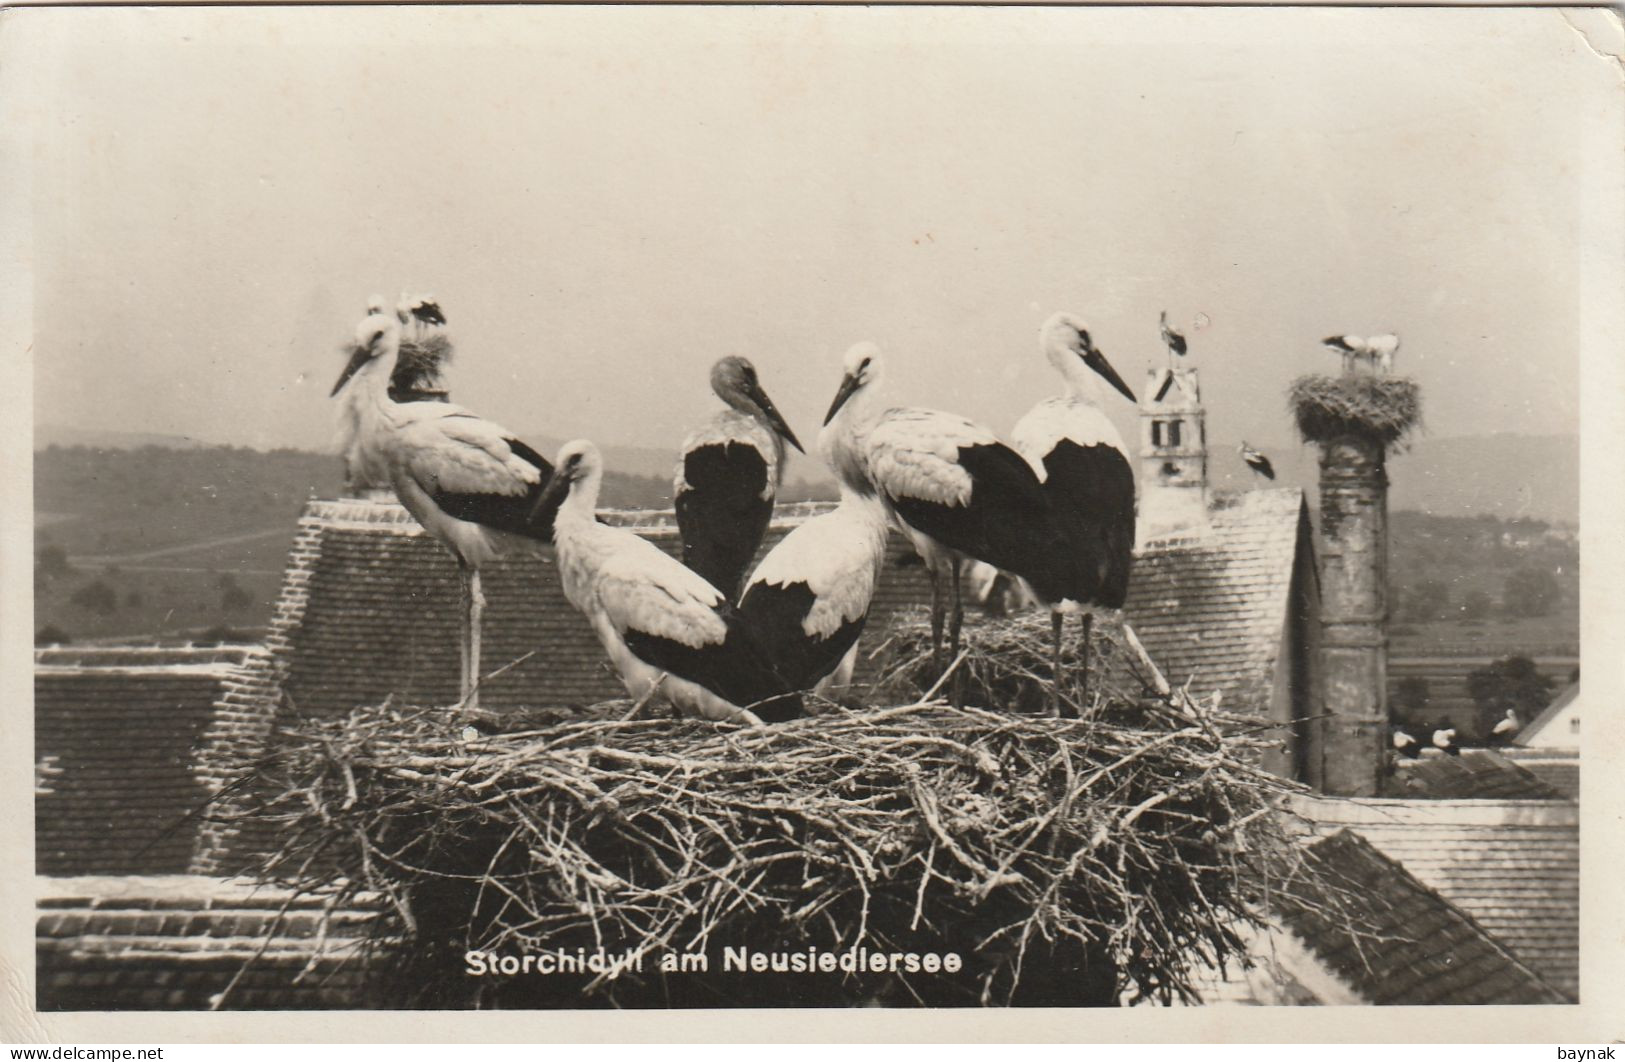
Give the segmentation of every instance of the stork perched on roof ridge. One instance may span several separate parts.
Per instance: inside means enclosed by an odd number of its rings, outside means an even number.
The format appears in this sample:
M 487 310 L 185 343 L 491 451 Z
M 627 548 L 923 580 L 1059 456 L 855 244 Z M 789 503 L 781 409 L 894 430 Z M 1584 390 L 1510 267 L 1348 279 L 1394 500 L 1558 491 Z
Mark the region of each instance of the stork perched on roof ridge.
M 1502 719 L 1498 720 L 1491 729 L 1489 737 L 1491 744 L 1500 745 L 1509 744 L 1523 725 L 1516 711 L 1512 708 L 1507 708 Z
M 1255 474 L 1261 475 L 1272 482 L 1275 478 L 1275 472 L 1269 458 L 1243 440 L 1238 447 L 1238 451 L 1244 462 Z
M 599 522 L 595 511 L 604 468 L 600 451 L 588 440 L 566 443 L 558 453 L 555 471 L 541 495 L 544 502 L 558 501 L 555 536 L 560 577 L 566 598 L 587 618 L 631 696 L 641 700 L 658 693 L 686 715 L 756 725 L 799 715 L 801 704 L 790 683 L 775 671 L 757 636 L 717 587 L 632 531 Z
M 953 658 L 958 656 L 963 615 L 961 576 L 966 561 L 981 560 L 1025 579 L 1042 601 L 1065 598 L 1076 568 L 1069 559 L 1066 538 L 1051 516 L 1043 488 L 1029 463 L 987 428 L 954 414 L 919 408 L 875 409 L 884 362 L 877 345 L 860 341 L 843 358 L 843 379 L 825 418 L 830 462 L 839 477 L 857 490 L 878 493 L 895 525 L 908 537 L 932 574 L 932 648 L 940 674 L 945 611 Z M 952 600 L 945 608 L 941 584 L 947 580 Z M 959 700 L 960 682 L 955 678 L 954 699 Z
M 683 443 L 674 476 L 673 497 L 684 562 L 732 599 L 737 600 L 743 580 L 764 536 L 784 473 L 786 441 L 799 451 L 803 448 L 759 382 L 754 365 L 741 356 L 719 358 L 710 371 L 711 389 L 728 407 L 689 434 Z
M 401 323 L 391 314 L 375 312 L 359 323 L 352 356 L 332 390 L 353 418 L 354 434 L 345 442 L 347 455 L 353 450 L 357 461 L 391 483 L 400 502 L 457 560 L 463 587 L 464 626 L 462 642 L 461 705 L 466 712 L 477 710 L 480 675 L 481 627 L 484 604 L 479 571 L 498 551 L 493 531 L 550 544 L 555 506 L 542 503 L 543 486 L 553 468 L 542 456 L 504 429 L 455 404 L 434 402 L 395 403 L 388 390 L 401 347 Z
M 1431 742 L 1434 747 L 1449 755 L 1457 756 L 1461 755 L 1461 748 L 1456 742 L 1457 732 L 1451 724 L 1441 728 L 1435 729 L 1431 736 Z
M 1135 535 L 1135 485 L 1132 465 L 1119 432 L 1100 407 L 1102 379 L 1134 403 L 1134 394 L 1096 347 L 1082 318 L 1063 312 L 1052 315 L 1040 329 L 1040 349 L 1067 386 L 1064 394 L 1041 401 L 1016 424 L 1011 437 L 1015 448 L 1032 466 L 1057 525 L 1063 534 L 1073 569 L 1070 580 L 1056 591 L 1034 590 L 1051 611 L 1053 636 L 1052 673 L 1059 707 L 1062 630 L 1066 614 L 1083 614 L 1082 663 L 1086 691 L 1094 608 L 1121 609 L 1127 596 Z

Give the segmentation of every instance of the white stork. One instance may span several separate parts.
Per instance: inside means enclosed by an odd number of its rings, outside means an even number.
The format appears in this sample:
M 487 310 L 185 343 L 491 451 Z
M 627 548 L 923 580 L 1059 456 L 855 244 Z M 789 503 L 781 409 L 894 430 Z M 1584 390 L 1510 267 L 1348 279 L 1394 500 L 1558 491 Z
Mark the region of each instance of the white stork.
M 1042 485 L 1027 462 L 986 428 L 953 414 L 915 408 L 875 409 L 884 366 L 877 346 L 864 341 L 849 349 L 843 361 L 843 379 L 825 419 L 828 459 L 845 484 L 867 484 L 877 492 L 894 523 L 906 534 L 932 574 L 933 650 L 940 670 L 944 611 L 941 582 L 948 579 L 952 593 L 948 622 L 952 654 L 957 659 L 962 622 L 961 573 L 966 561 L 982 560 L 1026 580 L 1040 600 L 1050 602 L 1066 598 L 1075 580 L 1067 540 L 1052 518 Z
M 1430 740 L 1434 747 L 1447 754 L 1457 756 L 1461 754 L 1460 746 L 1456 744 L 1457 732 L 1452 725 L 1434 730 Z
M 798 525 L 768 553 L 751 575 L 739 604 L 739 612 L 783 677 L 797 690 L 850 684 L 858 644 L 884 564 L 888 534 L 888 515 L 873 486 L 863 479 L 854 483 L 841 479 L 838 507 Z M 828 428 L 820 436 L 820 450 L 827 452 Z
M 1383 374 L 1390 374 L 1393 369 L 1393 359 L 1400 345 L 1399 337 L 1394 334 L 1383 334 L 1371 337 L 1366 342 L 1366 348 L 1369 357 L 1372 361 L 1374 370 Z
M 425 332 L 432 328 L 442 327 L 448 322 L 443 312 L 432 295 L 409 296 L 403 293 L 396 307 L 397 315 L 403 326 L 411 326 L 416 337 L 421 338 Z
M 1160 328 L 1162 340 L 1170 353 L 1182 357 L 1187 354 L 1187 342 L 1184 336 L 1170 327 L 1168 323 L 1166 311 L 1161 311 Z
M 729 408 L 717 414 L 684 440 L 674 478 L 673 494 L 684 563 L 735 600 L 768 525 L 785 466 L 785 442 L 802 451 L 801 445 L 760 384 L 754 366 L 744 357 L 725 357 L 716 362 L 709 377 L 712 390 Z
M 1101 390 L 1097 376 L 1133 402 L 1135 396 L 1092 341 L 1084 321 L 1069 313 L 1056 313 L 1040 330 L 1041 351 L 1066 383 L 1066 393 L 1041 401 L 1017 423 L 1011 437 L 1017 451 L 1032 465 L 1056 523 L 1063 533 L 1075 572 L 1059 597 L 1037 593 L 1051 608 L 1053 635 L 1052 673 L 1059 687 L 1062 629 L 1066 613 L 1083 613 L 1082 662 L 1086 677 L 1094 608 L 1122 609 L 1127 594 L 1135 535 L 1135 486 L 1132 466 L 1119 432 L 1100 407 Z
M 480 584 L 480 567 L 497 552 L 492 530 L 550 543 L 555 506 L 541 504 L 542 487 L 553 468 L 543 457 L 502 428 L 458 406 L 439 402 L 396 403 L 389 395 L 389 383 L 400 353 L 401 325 L 393 315 L 373 313 L 358 325 L 354 353 L 331 392 L 354 413 L 356 430 L 352 445 L 363 468 L 376 469 L 391 483 L 401 504 L 452 552 L 458 563 L 463 585 L 464 627 L 462 643 L 461 706 L 470 712 L 477 707 L 480 666 L 481 619 L 485 602 Z
M 1276 478 L 1272 463 L 1266 455 L 1252 447 L 1243 439 L 1238 448 L 1238 452 L 1244 461 L 1255 473 L 1273 481 Z
M 1342 368 L 1345 373 L 1350 371 L 1356 358 L 1366 355 L 1366 339 L 1355 335 L 1334 335 L 1321 340 L 1324 346 L 1339 353 L 1342 359 Z
M 557 456 L 556 469 L 538 503 L 546 506 L 562 499 L 557 509 L 554 531 L 560 575 L 566 597 L 589 621 L 631 696 L 642 701 L 657 692 L 683 713 L 712 720 L 757 724 L 789 718 L 800 713 L 800 699 L 790 693 L 790 684 L 773 671 L 755 635 L 716 587 L 650 542 L 625 529 L 609 526 L 596 519 L 596 506 L 603 475 L 603 460 L 595 444 L 579 439 L 564 446 Z
M 1503 718 L 1497 721 L 1491 729 L 1490 739 L 1493 744 L 1502 745 L 1509 744 L 1521 727 L 1522 723 L 1514 709 L 1508 708 Z

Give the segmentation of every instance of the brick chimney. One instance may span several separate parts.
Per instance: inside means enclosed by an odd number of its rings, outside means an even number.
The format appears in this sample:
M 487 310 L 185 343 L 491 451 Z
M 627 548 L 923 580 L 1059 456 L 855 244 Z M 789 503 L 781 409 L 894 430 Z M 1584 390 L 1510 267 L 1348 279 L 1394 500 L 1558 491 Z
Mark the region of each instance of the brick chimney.
M 1150 370 L 1142 401 L 1140 415 L 1139 478 L 1139 540 L 1143 542 L 1182 535 L 1201 534 L 1209 525 L 1205 412 L 1201 402 L 1197 370 L 1169 368 Z
M 1370 796 L 1377 793 L 1386 752 L 1388 621 L 1387 580 L 1388 557 L 1386 448 L 1379 440 L 1352 434 L 1320 444 L 1321 596 L 1322 635 L 1320 652 L 1326 718 L 1323 725 L 1320 788 L 1335 795 Z
M 1322 719 L 1311 741 L 1306 780 L 1328 794 L 1347 796 L 1376 795 L 1387 768 L 1388 561 L 1387 452 L 1420 423 L 1421 391 L 1413 380 L 1392 375 L 1390 361 L 1371 358 L 1369 371 L 1359 371 L 1360 359 L 1347 359 L 1341 376 L 1308 375 L 1294 382 L 1289 396 L 1301 437 L 1319 447 L 1320 485 L 1320 561 L 1321 633 L 1319 655 L 1323 692 Z

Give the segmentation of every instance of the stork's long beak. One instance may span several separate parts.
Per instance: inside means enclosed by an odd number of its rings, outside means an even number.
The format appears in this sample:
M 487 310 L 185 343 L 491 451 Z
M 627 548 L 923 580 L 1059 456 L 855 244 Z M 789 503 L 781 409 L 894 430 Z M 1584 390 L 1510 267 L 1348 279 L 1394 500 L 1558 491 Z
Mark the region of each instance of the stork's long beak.
M 1137 403 L 1137 399 L 1132 391 L 1117 373 L 1099 350 L 1091 345 L 1083 355 L 1083 359 L 1088 366 L 1104 378 L 1117 390 L 1131 401 Z
M 843 379 L 823 422 L 827 426 L 844 404 L 856 391 L 861 385 L 860 378 L 851 374 L 845 374 Z
M 805 453 L 804 449 L 765 391 L 758 385 L 752 385 L 749 389 L 750 397 L 760 408 L 774 430 L 799 452 Z
M 529 516 L 533 520 L 541 513 L 556 505 L 562 495 L 567 494 L 573 481 L 565 467 L 561 466 L 556 468 L 531 508 Z
M 342 389 L 358 370 L 372 358 L 374 353 L 373 346 L 369 345 L 364 347 L 360 346 L 356 348 L 330 393 L 330 397 L 335 396 Z

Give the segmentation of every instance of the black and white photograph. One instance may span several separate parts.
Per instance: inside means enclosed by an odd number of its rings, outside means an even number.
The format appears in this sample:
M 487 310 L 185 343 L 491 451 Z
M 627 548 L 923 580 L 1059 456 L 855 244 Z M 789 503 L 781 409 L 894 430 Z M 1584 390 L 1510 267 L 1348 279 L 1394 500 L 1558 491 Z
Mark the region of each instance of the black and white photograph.
M 1616 575 L 1619 366 L 1623 31 L 1609 8 L 637 6 L 37 7 L 0 17 L 8 319 L 15 446 L 7 449 L 6 732 L 15 760 L 6 915 L 28 923 L 14 960 L 39 1028 L 117 1013 L 276 1012 L 287 1036 L 306 1012 L 728 1012 L 846 1010 L 868 1021 L 1063 1008 L 1074 1037 L 1104 1036 L 1105 1008 L 1162 1015 L 1139 1027 L 1228 1040 L 1275 1014 L 1313 1040 L 1318 1007 L 1351 1039 L 1399 1035 L 1348 1008 L 1413 1007 L 1411 1038 L 1594 1038 L 1619 937 L 1583 928 L 1619 891 L 1580 886 L 1613 858 L 1618 819 L 1581 833 L 1617 763 L 1618 625 L 1603 578 Z

